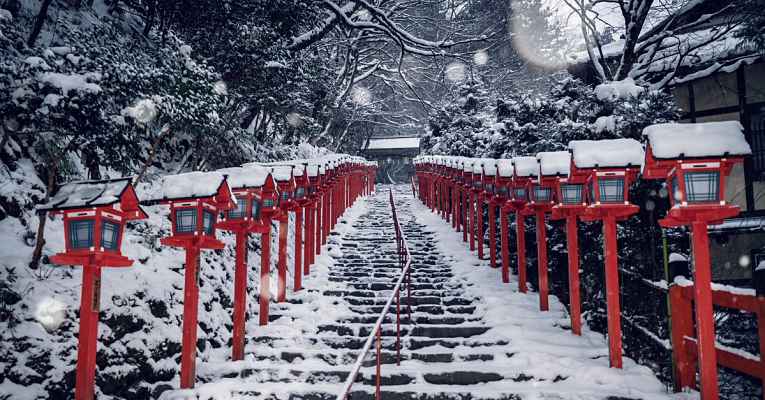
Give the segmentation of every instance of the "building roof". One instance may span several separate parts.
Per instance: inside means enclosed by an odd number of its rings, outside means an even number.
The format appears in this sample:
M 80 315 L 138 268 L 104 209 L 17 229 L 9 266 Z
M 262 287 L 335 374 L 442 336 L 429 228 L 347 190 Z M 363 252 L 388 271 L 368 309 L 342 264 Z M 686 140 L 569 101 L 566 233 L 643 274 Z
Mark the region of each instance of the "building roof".
M 381 137 L 373 138 L 375 137 L 369 139 L 365 150 L 382 150 L 405 149 L 414 149 L 419 150 L 420 146 L 420 137 Z

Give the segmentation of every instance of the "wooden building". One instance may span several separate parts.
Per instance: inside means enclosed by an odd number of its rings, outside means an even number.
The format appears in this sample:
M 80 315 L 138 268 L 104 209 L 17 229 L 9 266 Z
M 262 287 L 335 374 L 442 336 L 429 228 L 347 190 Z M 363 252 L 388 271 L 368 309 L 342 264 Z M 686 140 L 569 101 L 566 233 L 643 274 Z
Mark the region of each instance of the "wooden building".
M 410 178 L 414 173 L 414 169 L 412 159 L 420 154 L 420 138 L 416 136 L 381 136 L 368 139 L 362 151 L 365 158 L 378 162 L 379 167 L 377 171 L 377 181 L 383 183 L 397 183 L 408 182 Z

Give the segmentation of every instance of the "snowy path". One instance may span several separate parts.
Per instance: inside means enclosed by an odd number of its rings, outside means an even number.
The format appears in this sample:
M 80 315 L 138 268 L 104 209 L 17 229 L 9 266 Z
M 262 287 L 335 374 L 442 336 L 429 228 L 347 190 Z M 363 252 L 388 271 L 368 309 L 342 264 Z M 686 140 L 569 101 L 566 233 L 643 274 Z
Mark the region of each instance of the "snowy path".
M 624 370 L 609 369 L 605 337 L 585 329 L 583 337 L 576 337 L 561 327 L 569 325 L 563 306 L 553 297 L 550 312 L 539 313 L 535 294 L 518 294 L 515 281 L 502 285 L 498 272 L 471 254 L 451 227 L 411 197 L 408 186 L 394 186 L 401 222 L 413 249 L 413 323 L 402 317 L 403 350 L 401 367 L 395 366 L 395 324 L 384 325 L 383 399 L 670 399 L 690 396 L 668 394 L 649 369 L 626 359 Z M 201 382 L 195 390 L 164 392 L 164 399 L 334 399 L 399 272 L 393 260 L 393 230 L 387 200 L 388 187 L 380 186 L 377 194 L 349 209 L 306 282 L 308 289 L 293 295 L 275 311 L 273 321 L 267 328 L 251 324 L 248 328 L 247 360 L 238 362 L 208 360 L 197 367 Z M 373 399 L 373 363 L 370 358 L 351 394 L 353 399 Z

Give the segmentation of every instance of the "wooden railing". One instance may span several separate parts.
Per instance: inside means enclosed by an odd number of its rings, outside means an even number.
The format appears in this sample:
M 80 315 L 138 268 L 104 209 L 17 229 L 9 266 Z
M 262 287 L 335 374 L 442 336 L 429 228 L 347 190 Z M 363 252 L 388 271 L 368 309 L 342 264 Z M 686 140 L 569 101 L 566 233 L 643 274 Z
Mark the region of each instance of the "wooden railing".
M 397 365 L 400 365 L 401 335 L 401 301 L 400 294 L 405 281 L 406 281 L 408 318 L 411 324 L 411 256 L 406 237 L 399 223 L 392 190 L 389 195 L 390 203 L 395 230 L 397 253 L 397 259 L 401 272 L 391 294 L 382 310 L 360 352 L 336 400 L 345 400 L 350 393 L 352 386 L 359 374 L 364 360 L 371 350 L 374 342 L 376 355 L 375 386 L 375 400 L 381 400 L 381 377 L 382 325 L 385 318 L 388 314 L 395 299 L 396 327 L 396 355 Z

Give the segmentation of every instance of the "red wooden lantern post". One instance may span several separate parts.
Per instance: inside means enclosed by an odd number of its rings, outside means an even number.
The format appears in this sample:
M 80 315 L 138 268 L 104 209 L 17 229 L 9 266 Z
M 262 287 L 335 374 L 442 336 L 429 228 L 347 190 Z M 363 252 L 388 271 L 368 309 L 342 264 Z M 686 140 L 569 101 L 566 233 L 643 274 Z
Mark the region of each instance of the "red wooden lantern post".
M 580 276 L 579 270 L 580 266 L 577 218 L 585 213 L 587 204 L 584 188 L 588 174 L 584 173 L 569 173 L 569 177 L 558 177 L 555 184 L 556 198 L 556 204 L 552 210 L 552 218 L 557 220 L 565 218 L 567 243 L 570 315 L 572 334 L 581 335 L 582 324 L 581 317 Z
M 545 214 L 551 212 L 554 203 L 554 187 L 559 176 L 567 176 L 570 164 L 570 154 L 566 151 L 558 152 L 541 152 L 537 154 L 539 165 L 539 174 L 537 180 L 530 185 L 530 202 L 526 207 L 535 213 L 536 221 L 538 282 L 540 301 L 540 311 L 549 311 L 548 257 L 547 252 L 547 244 Z
M 473 190 L 475 201 L 475 210 L 476 216 L 475 220 L 476 228 L 475 232 L 476 238 L 476 243 L 478 258 L 483 260 L 484 256 L 483 215 L 483 172 L 481 159 L 476 159 L 473 164 Z
M 220 212 L 237 207 L 235 199 L 226 181 L 225 176 L 217 172 L 192 172 L 183 174 L 167 176 L 163 178 L 162 189 L 162 197 L 157 201 L 170 205 L 170 216 L 172 227 L 172 235 L 160 240 L 163 245 L 185 248 L 186 252 L 184 295 L 184 310 L 180 388 L 192 388 L 195 383 L 196 375 L 195 371 L 196 359 L 200 265 L 200 249 L 221 249 L 225 246 L 215 236 L 217 216 Z
M 457 214 L 457 210 L 459 206 L 459 201 L 457 200 L 459 191 L 459 184 L 456 165 L 457 165 L 457 157 L 447 157 L 447 168 L 446 172 L 449 180 L 449 216 L 452 222 L 452 228 L 459 233 L 459 228 Z
M 694 296 L 698 345 L 699 371 L 701 386 L 701 398 L 707 400 L 719 398 L 712 294 L 711 287 L 711 269 L 707 226 L 738 215 L 740 211 L 739 207 L 728 203 L 725 197 L 726 179 L 734 165 L 743 161 L 743 157 L 751 154 L 751 149 L 744 136 L 741 124 L 736 121 L 692 124 L 660 124 L 647 127 L 642 134 L 648 138 L 644 175 L 645 179 L 664 179 L 670 192 L 671 209 L 660 223 L 664 227 L 691 226 L 693 259 Z M 679 383 L 680 388 L 693 385 L 687 377 L 693 377 L 694 373 L 682 370 L 689 365 L 678 365 L 676 374 L 682 378 Z M 678 348 L 684 344 L 673 343 L 673 348 Z M 672 336 L 680 342 L 684 339 Z
M 293 170 L 296 185 L 293 198 L 294 198 L 293 209 L 295 213 L 295 228 L 294 241 L 295 245 L 294 264 L 294 291 L 296 292 L 302 289 L 302 279 L 305 269 L 303 263 L 303 222 L 304 209 L 308 207 L 310 200 L 307 195 L 309 184 L 305 163 L 298 163 Z
M 482 159 L 482 173 L 483 191 L 482 195 L 486 202 L 488 210 L 489 251 L 490 255 L 490 266 L 497 269 L 496 244 L 496 208 L 498 204 L 498 200 L 495 187 L 497 171 L 496 160 L 490 159 Z
M 629 187 L 636 178 L 644 157 L 641 144 L 633 139 L 614 139 L 595 141 L 573 141 L 569 143 L 573 156 L 571 171 L 572 175 L 588 174 L 586 186 L 588 205 L 585 214 L 581 217 L 583 221 L 602 220 L 603 226 L 608 330 L 610 366 L 614 368 L 622 368 L 622 363 L 619 272 L 618 270 L 617 221 L 625 219 L 637 212 L 640 208 L 629 203 Z
M 472 206 L 471 198 L 472 194 L 472 161 L 468 158 L 462 158 L 461 163 L 462 174 L 461 177 L 461 195 L 461 213 L 463 221 L 463 242 L 468 242 L 468 237 L 470 237 L 471 243 L 471 250 L 473 249 L 472 242 L 473 237 L 472 234 L 471 212 Z
M 274 165 L 270 171 L 276 182 L 279 193 L 279 198 L 278 205 L 279 211 L 275 216 L 279 223 L 278 255 L 277 268 L 278 281 L 277 284 L 277 302 L 286 302 L 287 256 L 287 248 L 289 221 L 289 212 L 294 209 L 295 204 L 294 197 L 294 193 L 296 188 L 292 165 Z
M 268 180 L 272 181 L 270 185 L 274 185 L 268 170 L 259 166 L 251 165 L 246 167 L 224 169 L 217 171 L 227 176 L 227 181 L 236 198 L 237 207 L 224 212 L 221 221 L 217 223 L 217 228 L 234 232 L 236 239 L 236 247 L 234 289 L 233 330 L 232 337 L 232 360 L 236 361 L 244 359 L 247 292 L 247 277 L 248 273 L 247 256 L 247 245 L 250 233 L 264 233 L 271 228 L 269 220 L 267 227 L 261 217 L 262 205 L 262 191 Z M 268 259 L 270 255 L 264 252 L 261 256 Z
M 464 173 L 467 205 L 468 208 L 466 212 L 468 218 L 469 230 L 468 236 L 469 242 L 469 248 L 472 253 L 476 248 L 476 211 L 475 207 L 476 201 L 476 191 L 473 187 L 477 184 L 480 185 L 480 175 L 476 176 L 474 173 L 474 165 L 477 159 L 470 158 L 465 161 Z
M 526 156 L 519 156 L 512 159 L 514 168 L 512 202 L 513 206 L 516 211 L 516 222 L 518 265 L 519 291 L 523 293 L 527 292 L 526 258 L 525 251 L 526 246 L 525 239 L 525 217 L 531 213 L 530 209 L 526 207 L 529 199 L 529 189 L 532 179 L 536 178 L 539 170 L 539 166 L 536 157 Z
M 502 268 L 501 274 L 503 283 L 509 283 L 510 275 L 509 242 L 509 212 L 513 210 L 512 200 L 512 187 L 513 167 L 512 160 L 508 159 L 499 159 L 497 163 L 496 183 L 495 184 L 496 190 L 495 201 L 500 210 L 500 238 L 501 246 Z
M 325 180 L 327 179 L 326 168 L 326 161 L 320 161 L 318 168 L 318 176 L 316 190 L 316 201 L 317 205 L 315 222 L 316 228 L 314 243 L 316 256 L 321 254 L 321 250 L 323 234 L 323 226 L 325 222 L 324 217 L 326 189 L 326 184 Z
M 114 180 L 82 181 L 72 182 L 62 186 L 47 204 L 38 207 L 39 212 L 45 211 L 63 215 L 65 238 L 65 251 L 50 257 L 53 263 L 59 265 L 83 265 L 83 271 L 80 308 L 80 324 L 78 343 L 75 396 L 75 400 L 93 400 L 95 395 L 95 375 L 101 288 L 101 268 L 106 267 L 130 267 L 134 262 L 121 254 L 121 245 L 126 221 L 148 218 L 145 212 L 140 208 L 138 199 L 128 177 Z
M 319 191 L 320 183 L 319 164 L 313 162 L 306 165 L 306 172 L 308 184 L 306 215 L 306 241 L 304 255 L 304 274 L 307 275 L 310 273 L 310 267 L 315 261 L 315 255 L 319 253 L 316 244 L 316 231 L 318 223 L 317 216 L 318 205 L 320 202 L 321 195 Z

